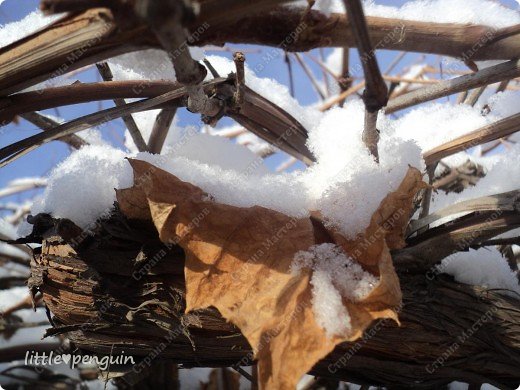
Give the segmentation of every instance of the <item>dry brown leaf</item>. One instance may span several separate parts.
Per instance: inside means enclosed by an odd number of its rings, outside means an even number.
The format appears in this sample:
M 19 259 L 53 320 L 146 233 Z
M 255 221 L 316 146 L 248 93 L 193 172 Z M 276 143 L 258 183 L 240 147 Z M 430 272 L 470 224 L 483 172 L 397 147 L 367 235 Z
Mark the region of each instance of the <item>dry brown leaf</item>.
M 293 389 L 302 375 L 306 373 L 339 343 L 357 339 L 375 318 L 398 318 L 394 310 L 400 304 L 401 296 L 398 278 L 394 270 L 388 246 L 397 247 L 402 243 L 402 233 L 414 194 L 421 186 L 421 174 L 412 168 L 398 190 L 387 196 L 373 217 L 365 235 L 349 241 L 336 232 L 327 230 L 318 218 L 292 218 L 276 211 L 257 206 L 244 208 L 216 203 L 199 188 L 145 162 L 130 159 L 134 172 L 134 187 L 117 191 L 117 198 L 122 211 L 130 218 L 152 218 L 163 242 L 179 244 L 186 252 L 185 270 L 187 311 L 214 306 L 219 310 L 223 317 L 238 326 L 253 348 L 258 360 L 258 375 L 261 388 Z M 357 261 L 367 270 L 380 278 L 380 282 L 366 298 L 356 303 L 343 299 L 351 317 L 352 326 L 349 333 L 327 337 L 325 330 L 317 323 L 312 303 L 313 297 L 310 282 L 313 270 L 304 268 L 299 274 L 290 271 L 295 254 L 322 242 L 332 242 L 342 247 L 349 256 Z M 406 212 L 390 227 L 381 227 L 399 208 Z M 390 236 L 390 245 L 385 239 Z

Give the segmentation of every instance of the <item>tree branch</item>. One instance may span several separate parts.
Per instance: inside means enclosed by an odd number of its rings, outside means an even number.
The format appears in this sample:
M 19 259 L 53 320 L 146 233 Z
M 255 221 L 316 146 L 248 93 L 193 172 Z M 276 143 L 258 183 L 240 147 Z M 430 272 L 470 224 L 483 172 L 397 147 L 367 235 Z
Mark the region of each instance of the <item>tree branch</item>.
M 159 154 L 161 153 L 167 135 L 176 113 L 177 109 L 175 108 L 166 108 L 161 110 L 157 116 L 149 139 L 148 148 L 150 153 Z
M 4 166 L 18 158 L 35 149 L 41 145 L 62 137 L 109 121 L 132 113 L 153 109 L 158 106 L 169 101 L 183 97 L 187 94 L 187 87 L 182 87 L 156 97 L 127 104 L 121 107 L 115 107 L 91 114 L 82 117 L 64 124 L 45 132 L 37 134 L 12 144 L 0 149 L 0 167 Z M 209 88 L 220 83 L 226 79 L 214 79 L 213 81 L 206 83 L 205 87 Z
M 485 126 L 441 145 L 423 154 L 424 159 L 427 165 L 431 165 L 445 157 L 497 139 L 505 137 L 514 133 L 520 131 L 520 114 L 516 114 Z
M 202 114 L 209 117 L 216 116 L 221 110 L 220 102 L 216 99 L 211 99 L 207 97 L 201 86 L 207 74 L 206 68 L 201 64 L 193 60 L 187 46 L 187 36 L 184 26 L 193 15 L 193 10 L 181 0 L 166 1 L 162 0 L 137 0 L 134 6 L 136 14 L 147 22 L 162 47 L 167 53 L 173 65 L 177 80 L 188 89 L 188 109 L 193 112 Z
M 368 27 L 366 22 L 362 5 L 360 0 L 344 0 L 348 18 L 353 30 L 354 35 L 358 49 L 365 77 L 366 87 L 363 94 L 363 99 L 365 106 L 365 123 L 362 138 L 369 151 L 374 157 L 376 161 L 379 161 L 378 148 L 379 133 L 376 127 L 377 121 L 378 111 L 386 105 L 388 100 L 388 90 L 385 82 L 382 77 L 370 39 Z
M 0 99 L 0 124 L 8 124 L 17 115 L 24 113 L 35 111 L 40 111 L 51 108 L 94 101 L 131 98 L 147 98 L 159 96 L 167 92 L 181 87 L 180 83 L 168 81 L 150 81 L 136 80 L 134 81 L 118 81 L 95 83 L 81 83 L 58 87 L 18 93 L 10 96 L 7 98 Z
M 139 152 L 148 151 L 148 148 L 144 139 L 135 121 L 131 115 L 123 115 L 121 118 L 125 124 L 131 136 L 133 141 L 137 148 Z M 109 82 L 113 80 L 113 75 L 109 66 L 107 62 L 97 63 L 96 65 L 99 72 L 101 76 L 105 82 Z M 117 98 L 113 100 L 116 107 L 121 107 L 127 105 L 124 99 Z
M 506 80 L 513 79 L 520 76 L 520 60 L 513 60 L 483 69 L 477 72 L 450 79 L 424 87 L 391 100 L 385 110 L 386 113 L 391 113 L 408 108 L 412 106 L 461 92 Z
M 36 112 L 29 112 L 19 115 L 24 119 L 43 130 L 43 131 L 47 131 L 51 129 L 60 125 L 59 123 L 50 118 Z M 68 144 L 74 148 L 79 149 L 83 146 L 89 145 L 89 143 L 80 137 L 74 134 L 69 135 L 58 139 Z
M 145 25 L 129 20 L 119 26 L 110 10 L 97 8 L 78 14 L 71 14 L 22 40 L 0 49 L 0 96 L 13 93 L 47 79 L 120 54 L 147 48 L 160 46 L 156 37 Z M 284 7 L 246 14 L 240 18 L 214 24 L 203 24 L 198 18 L 189 23 L 188 32 L 193 39 L 191 45 L 220 45 L 227 43 L 257 44 L 279 47 L 288 51 L 306 51 L 319 47 L 355 47 L 355 40 L 345 15 L 333 14 L 327 17 L 318 11 L 310 10 L 303 22 L 301 18 L 301 10 L 295 7 Z M 520 56 L 520 42 L 516 35 L 504 36 L 500 40 L 490 41 L 488 37 L 500 35 L 490 27 L 475 25 L 442 24 L 373 17 L 367 17 L 370 39 L 378 49 L 400 50 L 445 55 L 476 60 L 516 58 Z M 21 53 L 25 59 L 19 62 Z M 124 11 L 114 8 L 115 13 Z M 77 55 L 79 49 L 82 55 Z

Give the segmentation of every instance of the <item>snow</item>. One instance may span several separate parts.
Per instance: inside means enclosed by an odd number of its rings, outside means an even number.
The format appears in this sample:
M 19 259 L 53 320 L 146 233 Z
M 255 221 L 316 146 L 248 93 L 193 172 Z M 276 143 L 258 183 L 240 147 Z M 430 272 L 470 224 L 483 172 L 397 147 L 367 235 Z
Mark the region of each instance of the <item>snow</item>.
M 327 112 L 320 123 L 309 133 L 309 145 L 318 163 L 308 168 L 302 176 L 309 193 L 310 205 L 312 209 L 321 210 L 329 225 L 335 227 L 348 236 L 352 236 L 362 231 L 368 224 L 373 213 L 387 194 L 397 189 L 407 171 L 409 166 L 422 168 L 422 160 L 419 147 L 412 140 L 404 140 L 391 134 L 391 122 L 384 119 L 380 120 L 381 139 L 379 144 L 380 164 L 376 163 L 366 150 L 361 138 L 364 120 L 364 106 L 360 99 L 350 99 L 344 108 L 335 108 Z
M 418 0 L 407 2 L 402 7 L 396 7 L 379 5 L 373 0 L 364 1 L 366 15 L 374 16 L 439 23 L 479 24 L 500 28 L 514 25 L 520 23 L 520 16 L 517 11 L 510 9 L 495 1 L 489 0 L 458 0 L 455 2 L 451 0 Z
M 432 204 L 432 212 L 439 210 L 450 205 L 470 199 L 516 190 L 520 188 L 520 177 L 518 174 L 518 167 L 520 164 L 520 144 L 515 144 L 511 149 L 499 154 L 493 156 L 481 158 L 472 157 L 472 160 L 483 165 L 486 169 L 486 176 L 478 181 L 476 186 L 468 188 L 460 194 L 451 193 L 447 194 L 442 193 L 434 194 Z
M 177 175 L 182 179 L 205 185 L 205 189 L 213 193 L 224 202 L 238 202 L 244 205 L 252 205 L 259 185 L 269 185 L 270 180 L 277 188 L 281 208 L 283 203 L 283 195 L 286 190 L 282 180 L 272 180 L 268 177 L 263 178 L 268 171 L 261 159 L 246 148 L 223 138 L 204 134 L 192 133 L 185 138 L 179 133 L 173 134 L 176 143 L 166 149 L 164 156 L 151 155 L 147 153 L 137 154 L 138 158 L 149 161 Z M 115 200 L 115 188 L 125 188 L 132 185 L 132 173 L 123 151 L 107 146 L 90 145 L 74 152 L 63 162 L 56 167 L 49 176 L 48 183 L 41 200 L 34 203 L 31 213 L 49 212 L 58 218 L 68 218 L 84 229 L 94 222 L 99 216 L 109 212 Z M 242 179 L 238 181 L 236 172 L 230 169 L 242 169 Z M 29 227 L 25 223 L 18 234 L 26 234 Z M 238 195 L 226 190 L 226 185 L 237 190 Z M 250 183 L 245 187 L 240 185 L 245 183 Z M 249 192 L 249 197 L 244 196 Z
M 366 16 L 373 16 L 406 20 L 413 20 L 426 22 L 443 23 L 478 24 L 499 28 L 515 25 L 520 23 L 520 14 L 515 10 L 506 7 L 498 2 L 490 0 L 458 0 L 455 2 L 451 0 L 421 0 L 409 1 L 405 3 L 400 7 L 377 4 L 374 0 L 363 0 L 364 8 Z M 335 13 L 344 13 L 345 11 L 343 0 L 317 0 L 316 4 L 314 8 L 326 14 Z M 306 7 L 307 1 L 300 1 L 295 3 L 298 7 Z
M 175 72 L 171 62 L 166 52 L 158 49 L 148 49 L 124 54 L 111 58 L 108 62 L 112 71 L 115 80 L 167 80 L 176 81 Z M 196 47 L 189 47 L 190 55 L 197 61 L 201 61 L 204 57 L 204 53 L 203 49 Z M 153 63 L 153 68 L 149 65 Z
M 212 136 L 213 135 L 197 133 L 197 128 L 191 127 L 186 130 L 184 134 L 192 134 L 184 138 L 180 131 L 174 134 L 173 139 L 177 147 L 171 146 L 166 149 L 166 153 L 170 153 L 177 157 L 183 157 L 189 160 L 197 161 L 203 164 L 213 164 L 224 170 L 243 170 L 257 162 L 257 168 L 251 172 L 256 175 L 263 175 L 270 172 L 256 154 L 239 144 L 236 144 L 225 138 Z
M 456 281 L 467 284 L 474 285 L 483 286 L 490 289 L 502 289 L 509 290 L 510 295 L 514 295 L 520 298 L 520 286 L 516 275 L 510 268 L 506 260 L 496 248 L 483 248 L 478 250 L 471 250 L 468 252 L 461 252 L 444 259 L 438 267 L 438 271 L 452 275 Z
M 345 50 L 342 48 L 333 48 L 327 56 L 325 60 L 325 64 L 327 67 L 329 69 L 337 75 L 340 75 L 342 71 L 343 51 Z
M 4 47 L 32 33 L 49 24 L 60 17 L 60 15 L 45 16 L 38 10 L 29 14 L 19 21 L 0 26 L 0 47 Z
M 307 251 L 301 251 L 296 254 L 291 268 L 292 274 L 297 274 L 304 268 L 313 269 L 311 280 L 313 299 L 312 303 L 318 325 L 324 328 L 329 336 L 345 334 L 349 332 L 351 327 L 351 319 L 347 309 L 343 303 L 343 299 L 347 299 L 353 302 L 357 302 L 367 297 L 379 282 L 378 278 L 363 270 L 361 266 L 345 255 L 342 249 L 334 244 L 327 243 L 313 246 Z
M 125 155 L 122 151 L 106 146 L 86 146 L 73 153 L 53 170 L 50 175 L 42 199 L 35 202 L 31 211 L 33 215 L 42 212 L 51 212 L 56 218 L 69 218 L 81 227 L 85 227 L 95 221 L 96 217 L 104 213 L 111 208 L 115 198 L 114 188 L 122 188 L 130 186 L 132 182 L 131 170 L 128 164 L 124 159 Z
M 505 92 L 500 92 L 489 97 L 487 103 L 492 113 L 500 117 L 504 118 L 516 114 L 520 112 L 520 106 L 518 103 L 520 100 L 520 93 L 517 91 L 503 91 Z
M 137 158 L 145 160 L 174 174 L 181 179 L 197 185 L 214 196 L 217 201 L 242 207 L 261 205 L 294 216 L 304 216 L 311 210 L 321 210 L 328 224 L 337 228 L 350 237 L 362 231 L 368 224 L 372 215 L 388 192 L 396 190 L 410 165 L 421 167 L 420 149 L 411 141 L 402 141 L 383 132 L 380 145 L 380 165 L 376 164 L 362 143 L 361 138 L 364 108 L 360 100 L 353 100 L 343 109 L 337 108 L 326 113 L 311 132 L 309 143 L 319 162 L 304 172 L 273 174 L 268 172 L 261 159 L 245 148 L 220 137 L 198 133 L 194 130 L 177 128 L 171 134 L 172 143 L 162 156 L 153 156 L 147 153 L 137 154 Z M 51 174 L 42 202 L 36 205 L 32 212 L 50 212 L 57 217 L 66 217 L 83 227 L 94 222 L 97 217 L 111 207 L 115 198 L 113 189 L 129 186 L 131 178 L 122 152 L 105 147 L 91 146 L 74 153 Z M 77 187 L 83 187 L 82 193 L 77 194 Z M 345 123 L 351 124 L 345 129 Z
M 428 151 L 440 145 L 495 121 L 499 119 L 494 115 L 482 116 L 479 109 L 464 104 L 454 105 L 447 103 L 439 103 L 435 102 L 423 105 L 413 109 L 395 121 L 394 126 L 396 135 L 407 140 L 415 140 L 423 151 Z
M 123 188 L 131 185 L 131 173 L 124 156 L 134 156 L 147 161 L 176 175 L 182 180 L 193 183 L 214 196 L 216 201 L 241 207 L 263 206 L 297 217 L 307 216 L 310 210 L 320 210 L 329 226 L 336 228 L 351 238 L 364 230 L 373 214 L 386 194 L 397 189 L 410 165 L 421 168 L 422 162 L 419 148 L 413 141 L 400 139 L 391 133 L 391 121 L 383 119 L 379 166 L 370 156 L 361 140 L 363 125 L 364 107 L 360 99 L 351 99 L 344 108 L 338 108 L 317 115 L 293 102 L 292 112 L 305 112 L 309 122 L 312 115 L 318 118 L 310 127 L 309 147 L 317 159 L 317 163 L 305 171 L 279 174 L 270 173 L 264 165 L 263 160 L 245 147 L 221 137 L 198 133 L 199 129 L 192 127 L 183 128 L 174 124 L 169 135 L 169 143 L 161 156 L 144 153 L 126 155 L 122 152 L 105 146 L 89 146 L 75 152 L 52 172 L 42 200 L 35 205 L 31 213 L 48 212 L 57 217 L 68 218 L 83 227 L 93 223 L 98 216 L 104 214 L 111 208 L 115 198 L 113 188 Z

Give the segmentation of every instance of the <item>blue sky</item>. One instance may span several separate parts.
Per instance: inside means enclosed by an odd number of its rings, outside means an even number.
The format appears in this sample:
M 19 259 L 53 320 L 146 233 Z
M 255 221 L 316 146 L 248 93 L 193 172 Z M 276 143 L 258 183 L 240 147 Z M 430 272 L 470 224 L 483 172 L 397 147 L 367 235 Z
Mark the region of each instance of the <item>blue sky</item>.
M 16 178 L 32 176 L 44 176 L 58 163 L 70 154 L 69 148 L 61 142 L 54 142 L 45 145 L 5 167 L 0 169 L 0 188 L 4 187 L 8 182 Z M 4 24 L 22 19 L 26 15 L 37 8 L 39 0 L 5 0 L 0 7 L 0 24 Z M 22 120 L 19 124 L 12 124 L 0 129 L 0 147 L 40 132 L 31 124 Z M 317 101 L 318 97 L 312 88 L 307 77 L 299 65 L 293 62 L 296 98 L 303 104 L 307 104 Z M 106 101 L 101 104 L 97 102 L 65 107 L 61 107 L 56 110 L 48 110 L 47 113 L 60 116 L 68 120 L 105 108 L 112 106 L 111 102 Z M 273 78 L 288 86 L 288 75 L 287 68 L 283 60 L 282 54 L 263 69 L 260 76 Z M 122 121 L 118 120 L 110 123 L 103 127 L 102 133 L 105 140 L 116 146 L 122 147 L 124 127 Z M 235 47 L 243 49 L 251 49 L 259 52 L 246 54 L 248 65 L 252 68 L 262 60 L 262 47 L 241 45 Z M 198 116 L 190 113 L 183 109 L 178 112 L 180 124 L 195 124 L 199 122 Z M 381 68 L 385 69 L 396 56 L 397 52 L 379 51 L 378 58 Z M 100 81 L 95 68 L 87 71 L 77 77 L 82 82 Z M 35 194 L 31 192 L 26 192 L 7 198 L 1 198 L 0 202 L 20 201 Z M 399 66 L 404 68 L 418 58 L 412 54 L 408 54 Z M 405 0 L 381 0 L 376 3 L 387 5 L 402 5 Z M 266 160 L 269 166 L 274 167 L 282 160 L 279 156 Z M 502 3 L 516 9 L 518 5 L 514 0 L 503 0 Z M 351 49 L 352 65 L 357 64 L 357 53 Z M 309 60 L 308 65 L 315 70 L 317 75 L 321 74 L 319 68 Z M 232 53 L 220 53 L 215 54 L 228 55 Z M 314 51 L 314 56 L 319 56 L 318 52 Z M 326 55 L 331 50 L 325 50 Z

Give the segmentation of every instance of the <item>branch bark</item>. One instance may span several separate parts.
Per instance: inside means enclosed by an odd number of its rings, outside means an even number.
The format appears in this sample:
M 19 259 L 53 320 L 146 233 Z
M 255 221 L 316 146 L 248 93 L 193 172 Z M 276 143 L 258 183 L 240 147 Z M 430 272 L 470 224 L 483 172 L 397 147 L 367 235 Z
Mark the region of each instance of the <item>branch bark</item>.
M 362 65 L 365 78 L 366 87 L 363 93 L 363 99 L 365 106 L 365 118 L 364 129 L 362 135 L 362 139 L 364 143 L 377 162 L 379 161 L 378 147 L 379 135 L 377 128 L 377 123 L 378 111 L 386 105 L 388 100 L 388 90 L 385 82 L 382 77 L 374 50 L 371 42 L 362 4 L 360 0 L 344 0 L 345 5 L 347 12 L 347 16 L 352 27 Z
M 120 24 L 109 9 L 98 8 L 67 16 L 44 29 L 0 50 L 0 97 L 13 93 L 47 79 L 120 54 L 151 47 L 160 47 L 158 40 L 146 26 L 123 15 Z M 319 47 L 357 46 L 345 15 L 337 14 L 326 16 L 317 11 L 310 10 L 303 22 L 300 9 L 285 7 L 246 14 L 242 17 L 207 25 L 196 19 L 188 27 L 188 33 L 198 38 L 189 43 L 196 45 L 220 45 L 226 43 L 258 44 L 279 47 L 288 51 L 306 51 Z M 366 17 L 371 41 L 377 49 L 401 50 L 461 57 L 473 60 L 510 59 L 520 57 L 520 42 L 515 35 L 505 35 L 490 27 L 475 25 L 440 24 L 373 17 Z
M 150 137 L 148 145 L 149 153 L 160 154 L 167 136 L 169 130 L 175 116 L 177 109 L 175 108 L 165 108 L 160 111 L 156 118 Z

